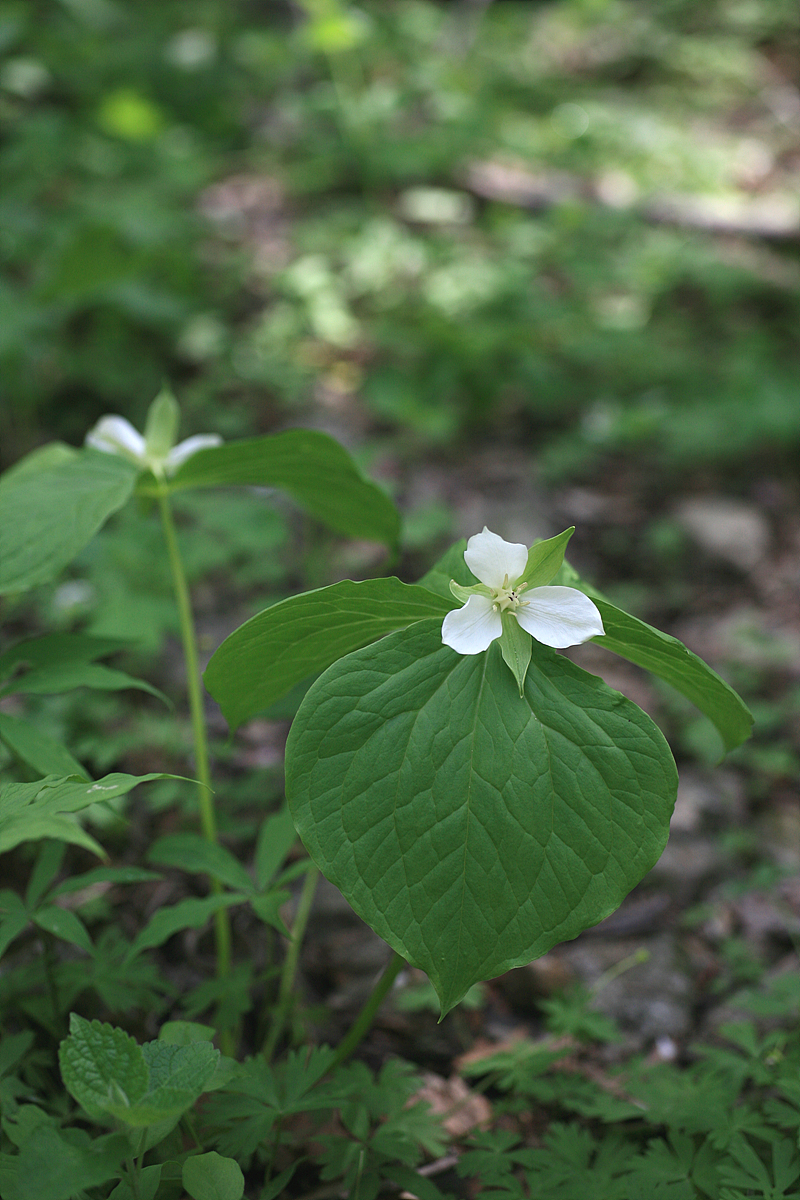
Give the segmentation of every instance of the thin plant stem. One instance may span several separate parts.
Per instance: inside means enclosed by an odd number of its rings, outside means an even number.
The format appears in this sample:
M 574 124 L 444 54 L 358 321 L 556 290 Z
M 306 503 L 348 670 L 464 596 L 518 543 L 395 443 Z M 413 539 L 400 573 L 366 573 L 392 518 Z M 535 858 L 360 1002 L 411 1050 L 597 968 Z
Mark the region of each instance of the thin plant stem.
M 218 844 L 217 828 L 210 774 L 209 759 L 195 628 L 187 582 L 179 550 L 175 528 L 166 488 L 162 486 L 158 491 L 158 501 L 178 611 L 186 674 L 189 705 L 193 737 L 199 813 L 203 836 L 212 844 Z M 231 939 L 229 915 L 223 907 L 215 915 L 217 975 L 221 979 L 229 975 L 231 964 Z M 221 894 L 222 888 L 218 879 L 211 877 L 211 886 L 214 894 Z
M 128 1181 L 134 1200 L 140 1200 L 141 1193 L 140 1186 L 140 1177 L 142 1161 L 147 1134 L 147 1130 L 143 1129 L 140 1136 L 138 1146 L 135 1152 L 126 1159 L 126 1163 L 128 1174 Z
M 40 940 L 43 952 L 43 964 L 48 994 L 53 1013 L 54 1028 L 60 1037 L 58 1032 L 64 1028 L 64 1019 L 58 1002 L 58 990 L 55 977 L 55 969 L 56 957 L 53 944 L 53 937 L 49 934 L 41 933 Z
M 378 982 L 351 1029 L 339 1045 L 329 1070 L 334 1070 L 350 1057 L 368 1031 L 381 1004 L 388 993 L 401 969 L 405 966 L 405 959 L 395 951 Z
M 285 1024 L 290 1006 L 302 943 L 308 921 L 319 876 L 319 869 L 310 863 L 305 879 L 291 933 L 291 938 L 281 974 L 278 999 L 274 1017 L 264 1047 L 263 1053 L 266 1062 L 270 1061 Z

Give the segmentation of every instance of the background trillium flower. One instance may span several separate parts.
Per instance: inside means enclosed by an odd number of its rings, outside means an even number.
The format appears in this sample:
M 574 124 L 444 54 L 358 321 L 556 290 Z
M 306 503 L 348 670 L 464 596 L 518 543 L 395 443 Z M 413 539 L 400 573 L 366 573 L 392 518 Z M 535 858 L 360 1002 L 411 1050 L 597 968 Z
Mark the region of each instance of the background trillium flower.
M 158 476 L 170 476 L 190 457 L 200 450 L 222 444 L 222 438 L 216 434 L 195 435 L 172 447 L 165 453 L 158 453 L 148 448 L 146 440 L 126 419 L 118 415 L 108 415 L 101 418 L 85 437 L 85 444 L 103 452 L 116 454 L 126 458 L 144 470 L 150 469 Z
M 464 556 L 466 564 L 480 582 L 470 589 L 451 583 L 451 590 L 456 598 L 467 601 L 462 608 L 448 613 L 442 625 L 442 642 L 459 653 L 469 655 L 480 653 L 503 634 L 503 621 L 512 618 L 524 630 L 538 641 L 553 648 L 563 648 L 582 643 L 595 636 L 605 634 L 600 613 L 589 597 L 577 589 L 561 586 L 540 586 L 529 589 L 523 577 L 528 561 L 528 549 L 522 544 L 508 543 L 485 527 L 481 533 L 470 538 Z

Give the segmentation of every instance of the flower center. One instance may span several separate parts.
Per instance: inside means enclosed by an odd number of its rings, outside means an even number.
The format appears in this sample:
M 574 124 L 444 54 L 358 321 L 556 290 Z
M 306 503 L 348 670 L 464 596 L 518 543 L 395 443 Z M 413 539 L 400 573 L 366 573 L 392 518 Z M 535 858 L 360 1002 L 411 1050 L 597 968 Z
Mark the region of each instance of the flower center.
M 495 611 L 503 612 L 509 610 L 513 612 L 519 607 L 525 605 L 529 602 L 520 599 L 519 595 L 528 585 L 524 582 L 510 588 L 508 574 L 506 573 L 502 586 L 493 590 L 492 605 Z

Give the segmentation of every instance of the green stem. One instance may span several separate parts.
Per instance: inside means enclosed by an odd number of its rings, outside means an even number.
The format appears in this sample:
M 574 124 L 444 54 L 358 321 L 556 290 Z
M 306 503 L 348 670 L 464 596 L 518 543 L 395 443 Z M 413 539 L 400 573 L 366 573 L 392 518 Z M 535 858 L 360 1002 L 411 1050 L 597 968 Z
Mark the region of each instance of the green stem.
M 158 501 L 177 605 L 186 671 L 188 696 L 193 737 L 199 811 L 202 833 L 211 844 L 218 844 L 216 820 L 213 801 L 200 672 L 194 623 L 188 587 L 179 550 L 175 528 L 166 488 L 162 485 L 158 491 Z M 231 965 L 231 938 L 228 910 L 223 908 L 215 914 L 215 923 L 218 977 L 223 978 L 229 974 Z M 222 890 L 219 880 L 211 878 L 211 886 L 214 893 L 220 894 Z
M 294 923 L 292 928 L 291 939 L 282 969 L 275 1015 L 263 1051 L 265 1062 L 270 1061 L 286 1021 L 291 1002 L 301 946 L 310 914 L 320 870 L 310 863 L 303 886 Z
M 356 1021 L 338 1047 L 329 1071 L 341 1065 L 354 1051 L 368 1031 L 380 1005 L 388 993 L 401 969 L 405 966 L 405 960 L 395 951 L 392 957 Z
M 55 975 L 56 958 L 52 935 L 41 933 L 40 940 L 43 952 L 43 964 L 48 994 L 53 1014 L 53 1027 L 57 1037 L 61 1037 L 61 1032 L 64 1028 L 64 1019 L 59 1005 L 58 990 Z
M 146 1127 L 141 1133 L 137 1150 L 125 1160 L 128 1173 L 128 1180 L 131 1192 L 135 1200 L 140 1200 L 141 1193 L 140 1188 L 140 1176 L 142 1159 L 146 1142 L 147 1131 Z

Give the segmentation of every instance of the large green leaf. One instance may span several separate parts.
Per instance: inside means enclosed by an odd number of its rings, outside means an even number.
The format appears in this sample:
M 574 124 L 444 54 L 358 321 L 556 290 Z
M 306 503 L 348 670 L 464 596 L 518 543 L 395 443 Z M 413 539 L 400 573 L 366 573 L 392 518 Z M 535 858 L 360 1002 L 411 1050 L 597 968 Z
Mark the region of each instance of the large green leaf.
M 230 727 L 235 728 L 289 691 L 297 683 L 323 670 L 342 656 L 404 626 L 432 616 L 442 619 L 455 603 L 451 598 L 446 601 L 421 587 L 405 584 L 393 577 L 359 582 L 347 581 L 292 597 L 259 613 L 233 632 L 213 654 L 204 676 L 205 685 L 221 707 Z
M 71 1200 L 119 1176 L 121 1165 L 131 1152 L 128 1141 L 122 1134 L 114 1133 L 100 1136 L 76 1129 L 64 1131 L 42 1121 L 22 1144 L 18 1156 L 0 1155 L 0 1194 L 4 1200 Z
M 317 431 L 296 429 L 273 435 L 240 441 L 202 450 L 191 456 L 167 483 L 171 490 L 205 486 L 245 484 L 279 488 L 287 492 L 304 509 L 337 532 L 394 545 L 398 539 L 400 526 L 398 513 L 390 498 L 379 488 L 361 476 L 348 452 L 332 437 Z
M 606 633 L 603 638 L 594 639 L 600 645 L 658 676 L 678 690 L 712 721 L 721 736 L 726 752 L 732 750 L 751 736 L 753 716 L 739 695 L 709 666 L 677 639 L 658 630 L 613 605 L 588 589 L 583 589 L 593 598 L 601 614 Z
M 578 588 L 591 597 L 600 611 L 606 635 L 592 640 L 602 647 L 653 673 L 678 690 L 712 721 L 722 738 L 726 752 L 741 744 L 751 735 L 753 716 L 740 697 L 715 671 L 677 639 L 614 606 L 596 589 L 582 580 L 566 562 L 562 567 L 556 582 Z
M 86 545 L 111 514 L 123 506 L 132 493 L 137 474 L 136 468 L 121 458 L 88 450 L 78 452 L 72 457 L 38 469 L 12 471 L 0 480 L 0 593 L 22 591 L 52 579 Z
M 474 983 L 530 961 L 610 914 L 658 858 L 666 842 L 678 777 L 667 743 L 652 721 L 635 705 L 552 650 L 535 643 L 522 699 L 495 643 L 485 655 L 461 656 L 441 644 L 440 623 L 429 619 L 338 660 L 312 686 L 297 713 L 286 748 L 287 797 L 298 830 L 313 859 L 359 913 L 398 952 L 428 973 L 446 1013 Z

